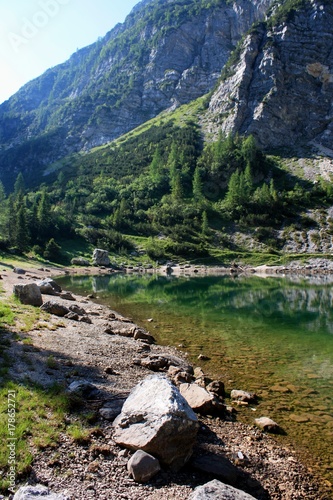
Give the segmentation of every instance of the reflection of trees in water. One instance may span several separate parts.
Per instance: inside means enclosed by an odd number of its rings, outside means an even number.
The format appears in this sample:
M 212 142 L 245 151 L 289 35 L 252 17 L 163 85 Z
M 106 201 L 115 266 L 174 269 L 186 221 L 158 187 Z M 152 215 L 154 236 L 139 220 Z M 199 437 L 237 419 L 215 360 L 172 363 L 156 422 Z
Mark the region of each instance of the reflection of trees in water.
M 333 334 L 333 289 L 330 282 L 333 277 L 326 276 L 322 278 L 316 277 L 311 280 L 303 277 L 291 278 L 276 278 L 240 277 L 236 279 L 226 276 L 190 277 L 186 278 L 169 277 L 153 275 L 129 275 L 119 274 L 79 277 L 69 277 L 67 285 L 82 288 L 87 292 L 92 290 L 96 293 L 106 295 L 111 293 L 129 301 L 162 304 L 164 308 L 188 315 L 197 310 L 204 311 L 205 315 L 224 316 L 237 315 L 241 319 L 250 319 L 262 322 L 270 321 L 271 325 L 278 322 L 288 323 L 290 327 L 294 324 L 307 330 L 316 331 L 324 329 Z

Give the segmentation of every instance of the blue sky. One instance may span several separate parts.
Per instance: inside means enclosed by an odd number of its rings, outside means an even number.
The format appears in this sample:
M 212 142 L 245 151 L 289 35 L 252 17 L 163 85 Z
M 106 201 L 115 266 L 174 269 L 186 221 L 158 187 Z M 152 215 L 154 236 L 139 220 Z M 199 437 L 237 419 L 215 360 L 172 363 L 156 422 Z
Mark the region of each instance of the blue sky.
M 0 103 L 7 99 L 12 95 L 24 84 L 43 73 L 47 69 L 65 61 L 75 51 L 96 41 L 119 22 L 123 22 L 126 16 L 139 0 L 0 0 Z

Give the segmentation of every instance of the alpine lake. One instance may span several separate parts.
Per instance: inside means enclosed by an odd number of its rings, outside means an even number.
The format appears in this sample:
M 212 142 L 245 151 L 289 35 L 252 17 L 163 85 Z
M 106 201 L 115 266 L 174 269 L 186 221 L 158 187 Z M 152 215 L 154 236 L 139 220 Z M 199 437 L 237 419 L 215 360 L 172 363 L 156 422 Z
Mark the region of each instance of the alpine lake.
M 187 353 L 194 366 L 201 366 L 205 373 L 224 382 L 227 394 L 233 389 L 241 389 L 258 394 L 258 404 L 245 407 L 237 407 L 237 419 L 252 424 L 257 417 L 268 416 L 277 422 L 283 430 L 283 435 L 276 435 L 277 441 L 283 446 L 292 445 L 300 457 L 314 473 L 333 484 L 333 276 L 305 276 L 269 277 L 237 275 L 193 276 L 163 276 L 155 274 L 130 274 L 114 273 L 109 275 L 91 276 L 67 276 L 57 280 L 63 288 L 82 295 L 96 293 L 99 302 L 124 315 L 130 317 L 139 325 L 150 331 L 159 344 L 176 346 Z M 207 356 L 208 360 L 197 360 L 200 354 Z

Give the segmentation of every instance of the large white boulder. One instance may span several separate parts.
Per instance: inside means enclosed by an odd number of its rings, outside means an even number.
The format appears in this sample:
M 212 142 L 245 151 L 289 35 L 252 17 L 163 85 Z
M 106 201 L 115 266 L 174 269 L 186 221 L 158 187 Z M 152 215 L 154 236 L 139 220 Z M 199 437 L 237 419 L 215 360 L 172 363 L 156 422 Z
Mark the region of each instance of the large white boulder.
M 174 385 L 164 375 L 156 374 L 147 377 L 137 385 L 124 403 L 121 414 L 114 420 L 114 439 L 117 444 L 133 450 L 140 449 L 158 458 L 162 465 L 170 466 L 174 471 L 181 468 L 191 456 L 199 425 L 196 415 Z
M 255 498 L 241 490 L 237 489 L 233 487 L 223 483 L 215 479 L 203 485 L 196 488 L 193 492 L 188 498 L 188 500 L 255 500 Z
M 93 254 L 93 265 L 100 266 L 109 266 L 110 264 L 110 260 L 108 251 L 101 249 L 94 249 Z

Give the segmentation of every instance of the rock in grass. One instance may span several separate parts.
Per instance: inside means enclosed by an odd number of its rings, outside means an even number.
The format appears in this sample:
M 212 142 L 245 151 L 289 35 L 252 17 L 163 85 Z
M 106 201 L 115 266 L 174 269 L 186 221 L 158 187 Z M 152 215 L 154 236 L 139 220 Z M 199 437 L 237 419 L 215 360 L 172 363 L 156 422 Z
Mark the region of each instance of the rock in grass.
M 196 488 L 193 492 L 188 498 L 188 500 L 215 500 L 219 499 L 228 500 L 255 500 L 255 498 L 241 490 L 235 488 L 231 486 L 225 484 L 215 479 L 203 485 Z
M 98 388 L 93 384 L 85 380 L 79 380 L 71 383 L 67 389 L 68 393 L 87 399 L 93 399 L 97 398 L 100 394 L 100 392 Z
M 129 461 L 127 465 L 127 469 L 133 479 L 137 482 L 143 483 L 148 481 L 158 473 L 161 469 L 159 462 L 156 458 L 149 454 L 141 450 L 137 450 L 134 454 Z
M 71 263 L 72 265 L 81 266 L 91 266 L 91 265 L 90 261 L 82 257 L 76 257 L 71 259 Z
M 25 305 L 30 305 L 38 307 L 42 305 L 43 301 L 40 289 L 35 283 L 30 283 L 26 284 L 18 284 L 14 285 L 13 290 L 14 295 L 18 298 L 21 303 Z
M 168 466 L 174 470 L 179 470 L 190 458 L 195 441 L 199 425 L 196 415 L 174 385 L 164 376 L 156 374 L 149 376 L 137 385 L 125 402 L 121 413 L 114 422 L 114 440 L 117 444 L 133 450 L 141 449 L 158 458 L 162 465 Z

